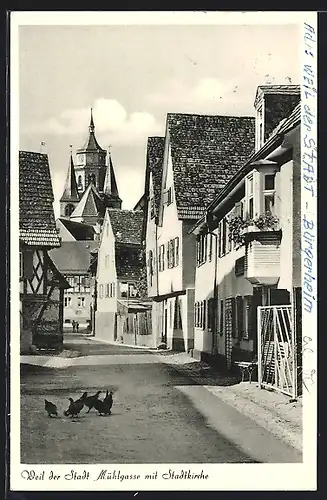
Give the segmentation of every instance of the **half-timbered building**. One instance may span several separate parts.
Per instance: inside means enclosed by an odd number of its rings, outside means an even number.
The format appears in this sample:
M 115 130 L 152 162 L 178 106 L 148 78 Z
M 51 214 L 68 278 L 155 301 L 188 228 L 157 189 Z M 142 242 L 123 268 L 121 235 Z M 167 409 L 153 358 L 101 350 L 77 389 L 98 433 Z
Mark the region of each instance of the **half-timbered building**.
M 63 343 L 63 299 L 64 291 L 69 285 L 59 271 L 55 263 L 49 256 L 48 252 L 53 248 L 60 247 L 60 240 L 57 233 L 53 208 L 54 200 L 48 158 L 46 154 L 24 151 L 19 151 L 19 240 L 20 262 L 20 309 L 21 353 L 29 352 L 33 346 L 40 348 L 60 348 Z

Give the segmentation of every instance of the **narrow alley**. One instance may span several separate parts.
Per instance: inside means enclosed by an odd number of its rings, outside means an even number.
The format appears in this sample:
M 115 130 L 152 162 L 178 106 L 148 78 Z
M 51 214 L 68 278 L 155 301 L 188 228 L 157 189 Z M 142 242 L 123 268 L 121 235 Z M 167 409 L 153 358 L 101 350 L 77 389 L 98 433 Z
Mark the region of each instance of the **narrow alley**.
M 147 350 L 104 344 L 75 335 L 68 335 L 65 346 L 66 352 L 79 353 L 78 357 L 67 358 L 38 356 L 21 359 L 21 463 L 232 463 L 242 463 L 261 462 L 270 463 L 301 462 L 301 454 L 291 446 L 278 439 L 267 430 L 229 405 L 177 367 L 162 362 L 163 357 Z M 114 391 L 114 402 L 111 415 L 101 418 L 93 408 L 88 414 L 84 408 L 79 417 L 71 419 L 63 415 L 69 404 L 68 397 L 79 398 L 85 390 L 91 395 L 100 390 L 103 397 L 107 389 Z M 44 409 L 45 397 L 57 405 L 59 417 L 49 419 Z M 211 385 L 226 385 L 226 378 L 221 380 L 218 375 Z M 231 378 L 229 384 L 237 382 Z

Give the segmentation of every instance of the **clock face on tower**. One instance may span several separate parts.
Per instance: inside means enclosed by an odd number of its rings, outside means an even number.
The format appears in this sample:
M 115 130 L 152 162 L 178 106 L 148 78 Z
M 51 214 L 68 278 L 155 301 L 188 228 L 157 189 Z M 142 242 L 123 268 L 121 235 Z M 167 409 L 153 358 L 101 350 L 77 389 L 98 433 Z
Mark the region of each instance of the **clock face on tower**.
M 78 164 L 84 164 L 85 159 L 85 155 L 83 154 L 79 154 L 78 157 Z

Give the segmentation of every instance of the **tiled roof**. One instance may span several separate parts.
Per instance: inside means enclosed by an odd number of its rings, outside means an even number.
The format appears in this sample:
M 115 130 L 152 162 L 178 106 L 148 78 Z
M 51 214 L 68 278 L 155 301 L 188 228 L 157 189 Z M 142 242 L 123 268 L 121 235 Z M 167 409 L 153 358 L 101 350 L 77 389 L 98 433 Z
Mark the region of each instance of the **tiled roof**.
M 207 115 L 175 114 L 168 114 L 167 122 L 173 169 L 174 187 L 179 218 L 196 218 L 203 213 L 204 209 L 244 163 L 254 149 L 255 129 L 255 119 L 251 117 L 217 116 Z
M 143 265 L 140 259 L 141 253 L 141 247 L 133 247 L 123 244 L 115 244 L 115 254 L 116 270 L 118 279 L 123 280 L 123 279 L 130 280 L 137 280 L 141 277 Z
M 97 190 L 93 184 L 89 184 L 82 197 L 79 203 L 71 215 L 71 218 L 79 217 L 92 216 L 98 216 L 103 217 L 105 211 L 105 207 Z
M 160 200 L 162 179 L 163 159 L 164 153 L 165 137 L 149 137 L 147 144 L 147 167 L 152 174 L 152 178 L 154 193 L 154 201 L 155 215 L 158 215 Z
M 212 202 L 208 208 L 212 213 L 219 205 L 223 203 L 227 196 L 231 191 L 253 168 L 253 163 L 262 159 L 266 158 L 268 152 L 271 151 L 271 148 L 277 145 L 281 137 L 291 131 L 300 124 L 301 116 L 301 103 L 299 103 L 288 117 L 281 122 L 261 148 L 250 156 L 239 171 L 233 176 L 225 187 Z M 195 225 L 192 230 L 205 224 L 205 217 L 203 216 Z
M 94 247 L 98 246 L 98 242 L 90 241 L 74 241 L 72 242 L 63 242 L 60 248 L 52 249 L 49 253 L 50 257 L 55 263 L 60 272 L 64 274 L 75 273 L 87 273 L 91 260 L 91 251 Z
M 53 206 L 54 197 L 52 187 L 48 157 L 46 154 L 33 152 L 21 151 L 19 153 L 19 232 L 20 240 L 28 245 L 37 246 L 56 247 L 60 247 L 60 240 L 57 231 L 55 221 Z
M 77 241 L 95 240 L 94 239 L 95 230 L 93 226 L 83 223 L 70 220 L 69 219 L 59 218 L 59 220 Z
M 141 244 L 141 237 L 143 218 L 143 212 L 141 211 L 124 210 L 116 209 L 108 209 L 109 215 L 110 220 L 115 237 L 117 243 L 132 244 Z
M 80 198 L 78 192 L 74 168 L 73 159 L 71 155 L 70 159 L 67 175 L 64 189 L 63 194 L 60 200 L 62 202 L 78 202 Z

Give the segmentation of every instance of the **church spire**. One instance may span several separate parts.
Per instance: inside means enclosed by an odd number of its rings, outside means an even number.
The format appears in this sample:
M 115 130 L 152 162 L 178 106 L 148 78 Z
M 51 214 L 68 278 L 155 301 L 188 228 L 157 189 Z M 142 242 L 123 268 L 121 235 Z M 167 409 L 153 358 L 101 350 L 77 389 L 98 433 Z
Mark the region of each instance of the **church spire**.
M 79 201 L 79 197 L 76 180 L 75 175 L 74 162 L 73 164 L 72 150 L 70 153 L 70 157 L 68 170 L 64 188 L 63 194 L 60 200 L 60 202 L 77 202 Z
M 110 151 L 109 149 L 108 160 L 108 164 L 106 170 L 105 178 L 104 183 L 103 192 L 107 200 L 107 206 L 113 208 L 121 208 L 122 201 L 119 196 L 118 188 Z
M 94 133 L 95 131 L 95 129 L 93 117 L 93 111 L 91 107 L 90 123 L 89 127 L 89 131 L 90 133 Z

